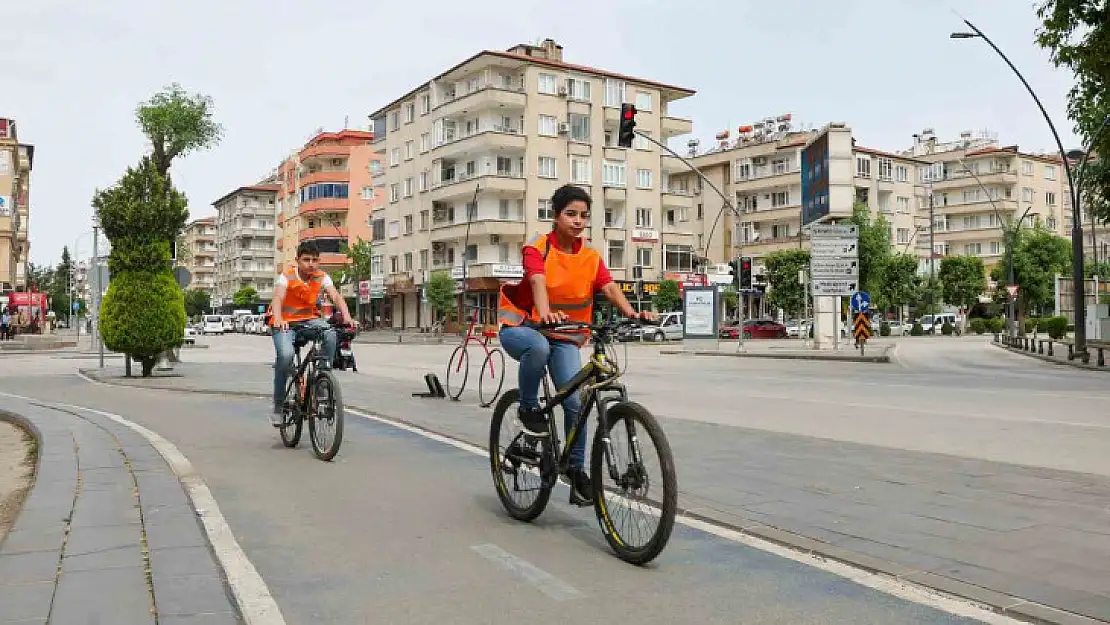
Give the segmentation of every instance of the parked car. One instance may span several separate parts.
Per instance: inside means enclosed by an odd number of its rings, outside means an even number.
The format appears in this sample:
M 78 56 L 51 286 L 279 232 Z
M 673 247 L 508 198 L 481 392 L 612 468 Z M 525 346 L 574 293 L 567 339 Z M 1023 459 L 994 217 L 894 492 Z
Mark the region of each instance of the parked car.
M 224 328 L 223 317 L 219 315 L 205 315 L 201 327 L 201 333 L 205 335 L 214 334 L 218 334 L 222 335 L 224 332 Z
M 757 320 L 747 320 L 743 322 L 743 334 L 745 339 L 756 338 L 785 338 L 787 334 L 786 326 L 768 319 L 761 319 Z M 719 334 L 720 338 L 727 338 L 738 339 L 740 334 L 740 323 L 733 321 L 721 328 Z

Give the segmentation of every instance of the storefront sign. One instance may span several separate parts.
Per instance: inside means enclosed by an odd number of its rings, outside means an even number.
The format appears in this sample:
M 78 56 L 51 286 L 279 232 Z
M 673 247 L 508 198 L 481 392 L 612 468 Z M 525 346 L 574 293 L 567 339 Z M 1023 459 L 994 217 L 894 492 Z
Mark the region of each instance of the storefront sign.
M 492 267 L 491 274 L 493 277 L 504 278 L 522 278 L 524 274 L 523 265 L 503 264 L 494 264 Z
M 618 286 L 626 297 L 636 298 L 636 281 L 614 281 Z M 652 298 L 658 295 L 659 287 L 659 282 L 646 282 L 642 282 L 643 290 L 640 298 Z
M 655 242 L 659 240 L 659 235 L 658 231 L 654 229 L 634 228 L 631 232 L 631 239 L 635 242 Z

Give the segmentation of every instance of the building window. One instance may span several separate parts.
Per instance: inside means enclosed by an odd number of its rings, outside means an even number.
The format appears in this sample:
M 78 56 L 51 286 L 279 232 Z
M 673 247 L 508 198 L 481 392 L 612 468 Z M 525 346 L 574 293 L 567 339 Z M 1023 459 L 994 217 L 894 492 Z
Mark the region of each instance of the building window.
M 394 220 L 388 223 L 388 235 L 390 239 L 398 238 L 400 235 L 400 223 L 398 220 Z
M 538 134 L 545 136 L 557 136 L 558 132 L 558 123 L 556 117 L 540 114 L 538 120 Z
M 413 225 L 414 221 L 412 215 L 406 215 L 404 218 L 404 234 L 408 235 L 412 234 L 413 230 Z
M 397 148 L 392 148 L 390 154 L 390 167 L 398 166 L 400 162 L 401 155 L 401 151 L 399 147 Z
M 399 129 L 400 124 L 399 111 L 393 111 L 390 115 L 390 130 L 395 131 Z
M 633 142 L 633 148 L 637 150 L 651 150 L 652 146 L 651 142 L 644 138 L 639 134 L 635 134 Z M 650 136 L 651 132 L 645 131 L 642 134 Z
M 584 142 L 590 142 L 590 120 L 587 115 L 575 114 L 570 114 L 569 117 L 570 122 L 569 127 L 570 139 L 575 141 Z
M 390 256 L 390 267 L 391 273 L 399 273 L 399 269 L 398 256 Z
M 554 74 L 544 73 L 540 73 L 538 76 L 538 92 L 544 94 L 555 95 L 557 92 L 557 79 Z
M 636 250 L 636 266 L 645 267 L 652 267 L 652 248 L 638 247 Z
M 899 165 L 895 167 L 895 180 L 898 182 L 908 182 L 908 167 L 904 165 Z
M 411 177 L 409 177 L 404 180 L 403 193 L 403 197 L 407 198 L 412 196 L 414 192 L 414 179 Z
M 650 189 L 653 187 L 652 170 L 648 169 L 637 169 L 637 187 L 641 189 Z
M 385 224 L 384 219 L 376 219 L 371 222 L 372 234 L 372 242 L 380 242 L 385 240 Z
M 871 161 L 870 157 L 857 157 L 857 170 L 856 175 L 859 177 L 864 177 L 869 178 L 871 175 Z
M 638 111 L 651 112 L 652 110 L 652 97 L 651 93 L 643 92 L 637 92 L 634 103 L 635 106 Z
M 910 210 L 910 201 L 908 197 L 897 197 L 896 200 L 897 211 L 900 213 L 908 213 Z
M 1044 180 L 1056 180 L 1056 167 L 1052 165 L 1046 165 L 1044 168 Z
M 424 171 L 419 173 L 419 190 L 423 192 L 428 190 L 429 186 L 428 179 L 428 171 Z
M 1032 188 L 1026 187 L 1022 189 L 1023 197 L 1023 201 L 1029 203 L 1033 202 L 1034 192 Z
M 788 189 L 787 191 L 775 192 L 771 193 L 771 204 L 772 208 L 784 207 L 790 205 L 790 194 Z
M 1056 194 L 1053 192 L 1046 192 L 1046 204 L 1049 206 L 1056 206 Z
M 420 213 L 420 230 L 427 230 L 429 227 L 428 223 L 429 215 L 429 210 L 422 210 Z
M 585 80 L 572 78 L 567 80 L 568 99 L 589 102 L 591 98 L 590 95 L 590 82 Z
M 393 203 L 398 202 L 400 198 L 400 185 L 397 183 L 390 183 L 390 202 Z
M 419 269 L 423 270 L 428 267 L 428 253 L 429 253 L 427 249 L 423 249 L 419 251 Z
M 413 271 L 413 255 L 410 251 L 404 254 L 404 271 Z
M 414 157 L 414 142 L 411 140 L 405 142 L 404 146 L 405 154 L 405 160 L 412 160 Z
M 538 203 L 538 211 L 537 215 L 539 220 L 552 220 L 554 216 L 550 199 L 541 199 Z
M 557 178 L 557 166 L 556 159 L 553 157 L 540 156 L 539 159 L 537 176 L 542 178 L 555 179 Z
M 615 241 L 608 241 L 607 264 L 609 268 L 619 269 L 624 268 L 624 258 L 625 242 L 619 240 Z
M 423 94 L 419 96 L 420 110 L 420 114 L 425 115 L 429 113 L 431 109 L 431 101 L 430 94 Z
M 591 180 L 590 171 L 590 162 L 589 158 L 573 157 L 570 159 L 571 175 L 571 182 L 581 184 L 590 184 Z
M 898 228 L 897 233 L 897 243 L 903 245 L 908 244 L 910 235 L 910 230 L 907 228 Z
M 625 97 L 626 85 L 624 81 L 612 79 L 605 79 L 605 93 L 604 106 L 619 107 L 625 102 Z
M 361 190 L 361 198 L 364 200 L 373 200 L 375 195 L 373 187 L 363 187 Z
M 652 228 L 652 215 L 653 213 L 651 208 L 636 208 L 636 227 L 641 228 Z
M 692 247 L 688 245 L 664 245 L 664 267 L 665 271 L 688 272 L 693 270 L 694 251 Z
M 892 160 L 885 158 L 878 158 L 878 178 L 881 180 L 892 180 L 893 165 Z
M 404 120 L 406 124 L 414 122 L 415 116 L 415 103 L 405 103 L 404 110 Z
M 992 241 L 989 245 L 989 253 L 992 255 L 996 255 L 1000 254 L 1000 242 L 996 241 Z
M 1029 176 L 1033 175 L 1033 163 L 1029 161 L 1022 161 L 1022 173 Z
M 610 187 L 625 187 L 625 164 L 620 162 L 604 161 L 602 170 L 603 178 L 603 185 Z

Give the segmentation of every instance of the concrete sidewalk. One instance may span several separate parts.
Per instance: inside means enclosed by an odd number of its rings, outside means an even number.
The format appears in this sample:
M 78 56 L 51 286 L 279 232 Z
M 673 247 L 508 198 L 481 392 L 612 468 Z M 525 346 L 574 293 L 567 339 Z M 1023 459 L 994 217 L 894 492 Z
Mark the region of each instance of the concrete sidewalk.
M 686 513 L 797 548 L 981 602 L 1016 617 L 1055 623 L 1110 622 L 1110 533 L 1106 509 L 1110 502 L 1109 477 L 868 445 L 659 416 L 674 450 L 680 477 L 679 505 Z M 415 372 L 411 384 L 363 373 L 337 372 L 347 404 L 485 447 L 488 443 L 489 409 L 481 409 L 469 389 L 461 402 L 411 398 L 411 392 L 426 390 Z M 140 387 L 266 397 L 273 371 L 267 363 L 210 364 L 182 363 L 173 377 L 122 379 L 120 367 L 84 372 L 106 382 Z M 259 419 L 265 415 L 260 401 Z
M 53 625 L 108 623 L 115 625 L 158 623 L 162 625 L 193 623 L 211 625 L 240 622 L 200 523 L 177 477 L 159 454 L 141 435 L 109 419 L 86 412 L 72 413 L 4 397 L 0 402 L 1 416 L 30 430 L 38 441 L 39 459 L 33 487 L 9 535 L 0 544 L 0 623 L 49 623 Z

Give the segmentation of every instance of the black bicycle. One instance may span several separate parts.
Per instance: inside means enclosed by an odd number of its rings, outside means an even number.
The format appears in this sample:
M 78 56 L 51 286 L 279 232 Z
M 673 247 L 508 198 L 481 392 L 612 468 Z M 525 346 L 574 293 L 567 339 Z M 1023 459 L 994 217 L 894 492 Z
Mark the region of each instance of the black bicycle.
M 594 510 L 609 545 L 622 560 L 640 565 L 650 562 L 665 548 L 673 528 L 677 504 L 677 477 L 671 450 L 660 424 L 645 407 L 628 399 L 627 390 L 619 380 L 622 372 L 607 351 L 615 340 L 618 329 L 652 324 L 641 321 L 625 320 L 599 325 L 576 322 L 533 326 L 539 329 L 569 331 L 589 329 L 593 342 L 592 357 L 566 386 L 552 394 L 548 375 L 544 377 L 541 408 L 549 418 L 549 437 L 527 436 L 520 428 L 515 405 L 519 403 L 519 388 L 506 391 L 494 409 L 491 425 L 489 454 L 493 479 L 500 501 L 510 515 L 518 520 L 532 521 L 544 511 L 556 481 L 567 473 L 570 449 L 585 427 L 591 412 L 597 412 L 597 426 L 589 457 Z M 582 393 L 582 408 L 561 449 L 553 411 L 573 393 Z M 618 530 L 616 521 L 627 521 L 637 509 L 659 522 L 640 542 L 634 542 L 642 527 L 638 522 L 627 532 Z M 650 476 L 641 446 L 649 441 L 656 447 L 660 476 Z M 501 444 L 502 427 L 507 417 L 518 429 L 505 446 Z M 627 433 L 628 452 L 625 457 L 617 453 L 614 436 Z M 663 489 L 659 495 L 651 496 L 648 492 L 653 483 Z M 534 496 L 529 502 L 516 501 L 515 495 Z M 526 487 L 522 484 L 529 478 L 535 478 L 535 485 Z M 610 478 L 612 485 L 604 485 L 604 478 Z
M 340 387 L 332 371 L 324 366 L 327 360 L 321 351 L 324 329 L 313 328 L 297 332 L 294 341 L 294 371 L 288 380 L 283 400 L 283 421 L 279 429 L 282 441 L 286 447 L 293 448 L 299 444 L 304 421 L 308 420 L 310 438 L 315 456 L 324 461 L 331 461 L 338 454 L 343 434 L 344 411 Z M 310 342 L 312 346 L 302 361 L 300 350 Z

